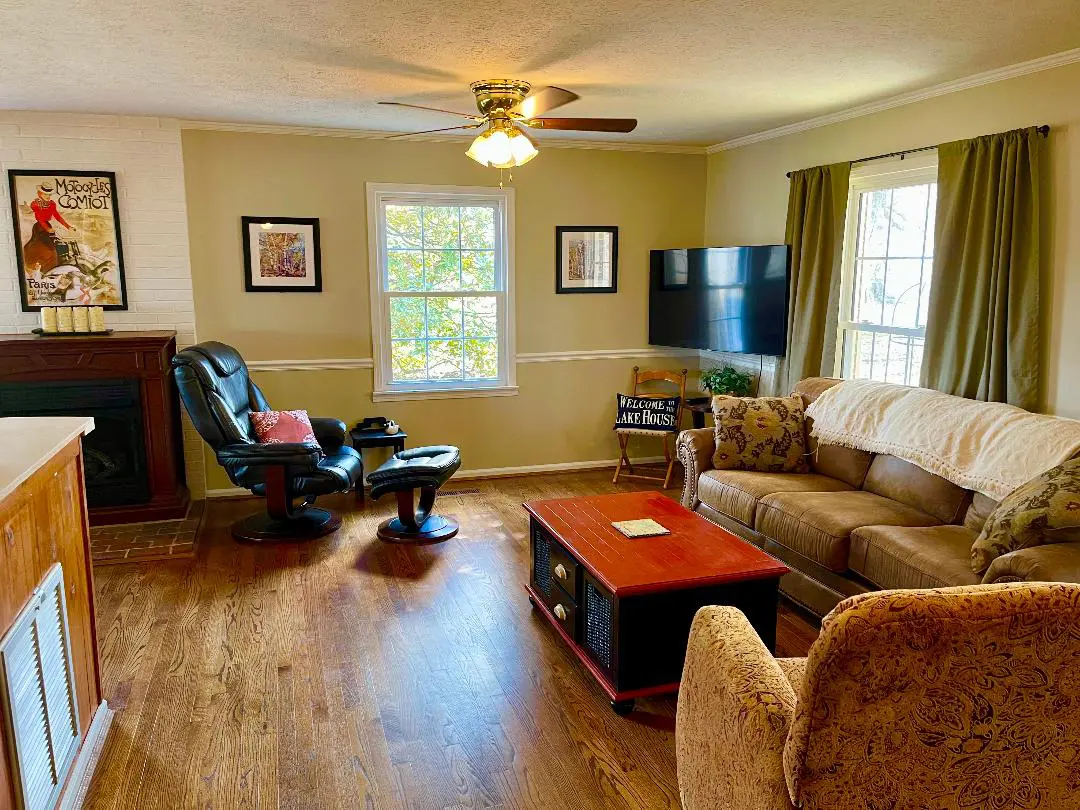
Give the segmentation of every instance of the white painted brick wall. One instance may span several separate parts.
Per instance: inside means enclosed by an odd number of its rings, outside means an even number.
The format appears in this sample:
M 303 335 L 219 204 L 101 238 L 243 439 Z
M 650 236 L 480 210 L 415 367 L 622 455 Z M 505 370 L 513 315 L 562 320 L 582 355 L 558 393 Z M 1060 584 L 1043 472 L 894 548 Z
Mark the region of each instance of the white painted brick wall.
M 116 172 L 129 310 L 105 313 L 107 327 L 119 330 L 175 329 L 179 348 L 196 342 L 188 237 L 182 149 L 179 124 L 176 120 L 142 117 L 21 112 L 0 112 L 0 168 L 3 172 L 0 206 L 0 333 L 27 332 L 38 324 L 39 314 L 21 312 L 6 170 L 16 168 L 62 170 L 103 170 Z M 184 417 L 184 442 L 188 484 L 194 497 L 201 498 L 206 490 L 202 442 Z

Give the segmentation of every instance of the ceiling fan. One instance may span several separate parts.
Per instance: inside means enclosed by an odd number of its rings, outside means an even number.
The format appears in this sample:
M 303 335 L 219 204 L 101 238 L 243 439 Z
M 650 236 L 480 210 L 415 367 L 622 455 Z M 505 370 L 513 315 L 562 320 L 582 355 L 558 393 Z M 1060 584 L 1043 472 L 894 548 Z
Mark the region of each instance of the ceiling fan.
M 633 131 L 638 123 L 635 119 L 593 118 L 559 118 L 541 117 L 545 113 L 577 100 L 577 94 L 559 87 L 547 86 L 533 92 L 530 84 L 524 80 L 480 80 L 470 85 L 480 114 L 476 115 L 400 102 L 378 102 L 384 105 L 398 106 L 456 115 L 468 119 L 471 123 L 436 129 L 388 136 L 394 138 L 464 129 L 485 128 L 466 152 L 469 157 L 485 166 L 506 169 L 522 165 L 539 154 L 535 144 L 521 128 L 626 133 Z

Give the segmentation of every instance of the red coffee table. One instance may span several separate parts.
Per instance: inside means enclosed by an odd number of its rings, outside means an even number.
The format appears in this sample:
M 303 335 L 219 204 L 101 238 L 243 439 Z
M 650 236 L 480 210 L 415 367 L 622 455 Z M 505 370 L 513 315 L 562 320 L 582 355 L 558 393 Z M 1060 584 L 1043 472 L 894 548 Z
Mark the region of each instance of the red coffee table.
M 530 598 L 606 692 L 616 713 L 629 714 L 636 698 L 674 692 L 678 689 L 691 621 L 698 608 L 715 603 L 741 608 L 770 650 L 774 649 L 779 578 L 790 570 L 773 557 L 658 492 L 632 493 L 525 502 L 530 518 L 531 571 L 527 589 Z M 651 518 L 672 532 L 667 535 L 631 540 L 610 525 L 613 521 Z

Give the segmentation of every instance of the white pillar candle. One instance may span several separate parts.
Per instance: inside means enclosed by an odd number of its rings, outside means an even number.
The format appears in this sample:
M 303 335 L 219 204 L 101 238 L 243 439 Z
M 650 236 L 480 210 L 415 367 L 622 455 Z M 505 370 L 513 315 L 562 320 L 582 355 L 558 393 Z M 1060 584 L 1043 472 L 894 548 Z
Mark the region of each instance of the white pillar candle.
M 103 307 L 100 306 L 90 307 L 89 317 L 90 331 L 95 332 L 102 332 L 106 331 Z
M 75 332 L 81 333 L 85 333 L 90 331 L 88 307 L 72 307 L 73 328 Z
M 56 308 L 52 307 L 42 307 L 40 311 L 41 319 L 41 328 L 44 333 L 55 333 L 57 330 L 57 321 Z
M 57 307 L 57 323 L 58 331 L 62 333 L 70 333 L 74 331 L 71 307 Z

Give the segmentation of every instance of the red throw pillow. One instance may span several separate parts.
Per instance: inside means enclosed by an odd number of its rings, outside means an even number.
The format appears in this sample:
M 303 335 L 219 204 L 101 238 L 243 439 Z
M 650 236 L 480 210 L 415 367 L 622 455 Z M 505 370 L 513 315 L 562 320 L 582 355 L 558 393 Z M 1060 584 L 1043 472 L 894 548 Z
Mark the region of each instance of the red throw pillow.
M 318 446 L 318 442 L 315 436 L 306 409 L 285 411 L 251 412 L 250 418 L 259 443 L 263 444 L 286 443 L 304 443 Z

